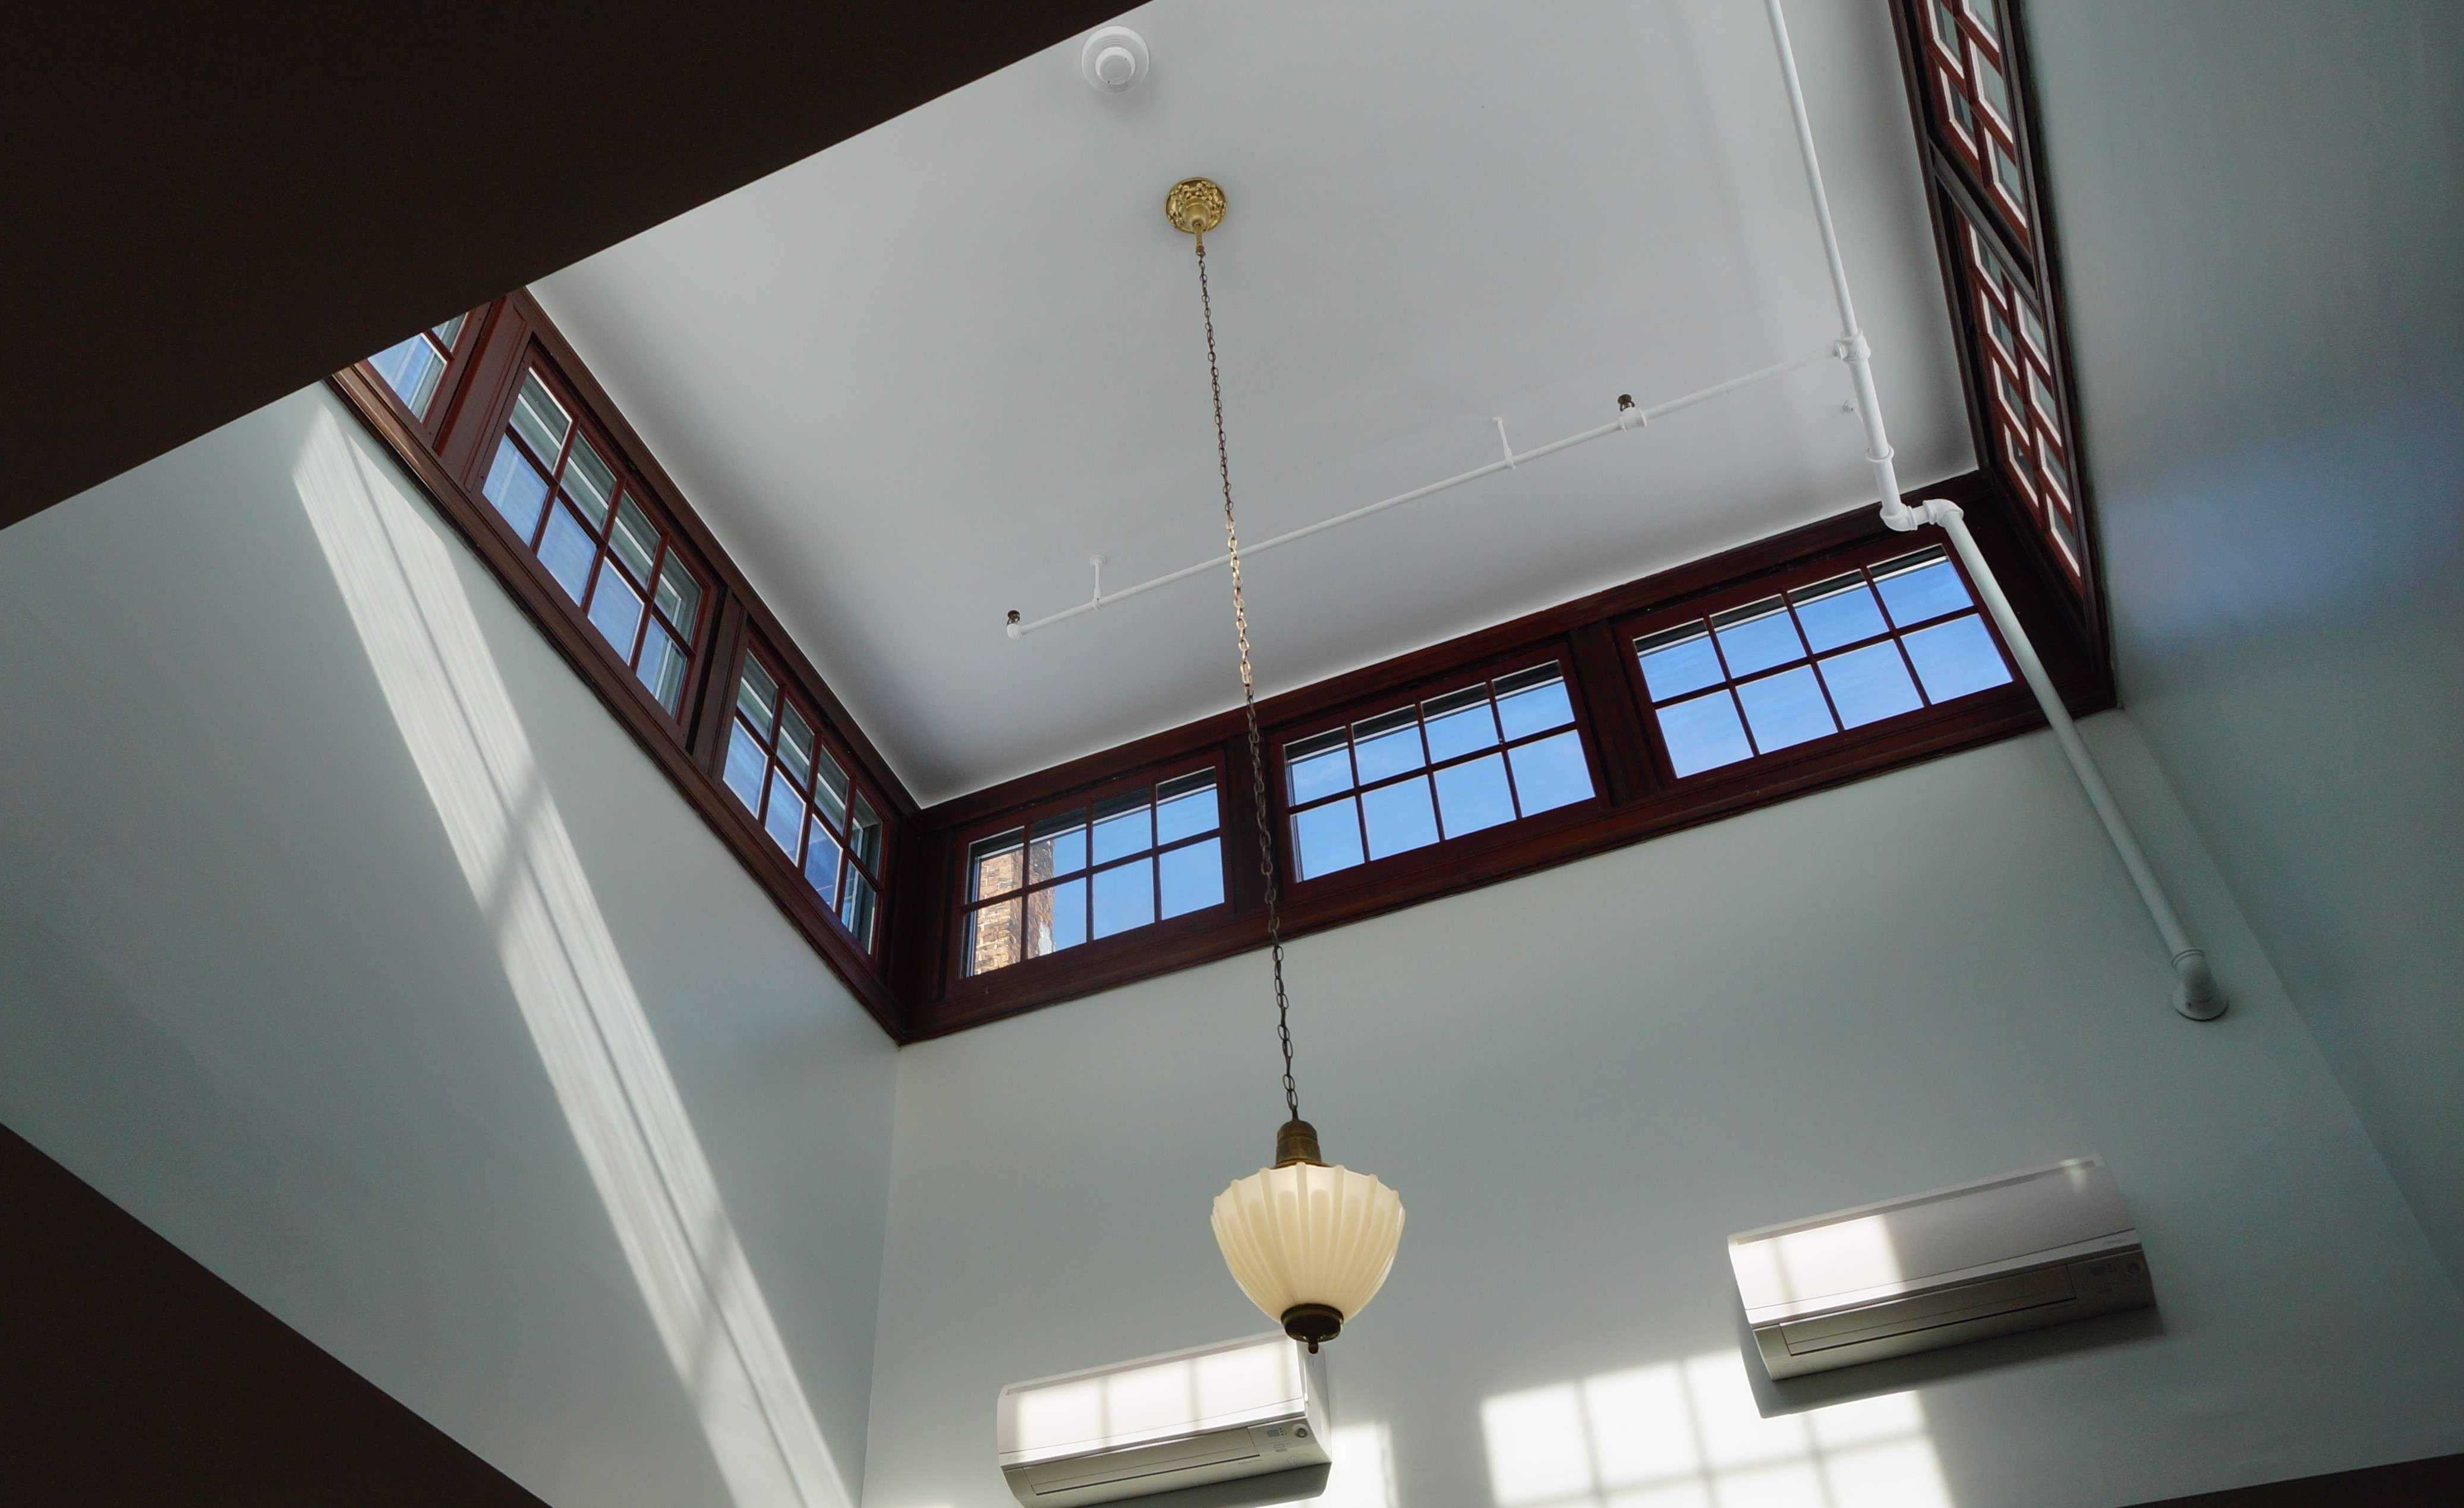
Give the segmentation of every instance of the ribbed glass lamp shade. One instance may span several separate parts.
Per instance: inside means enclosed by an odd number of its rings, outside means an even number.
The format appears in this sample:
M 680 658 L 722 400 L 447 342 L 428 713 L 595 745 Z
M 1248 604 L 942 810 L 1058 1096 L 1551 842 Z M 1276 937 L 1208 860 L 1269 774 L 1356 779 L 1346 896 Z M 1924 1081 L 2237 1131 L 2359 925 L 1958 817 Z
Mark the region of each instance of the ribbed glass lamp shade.
M 1391 1270 L 1405 1219 L 1399 1196 L 1374 1175 L 1313 1163 L 1295 1162 L 1265 1169 L 1233 1182 L 1215 1201 L 1211 1224 L 1231 1273 L 1246 1296 L 1263 1311 L 1314 1349 L 1318 1341 L 1331 1337 L 1378 1292 Z

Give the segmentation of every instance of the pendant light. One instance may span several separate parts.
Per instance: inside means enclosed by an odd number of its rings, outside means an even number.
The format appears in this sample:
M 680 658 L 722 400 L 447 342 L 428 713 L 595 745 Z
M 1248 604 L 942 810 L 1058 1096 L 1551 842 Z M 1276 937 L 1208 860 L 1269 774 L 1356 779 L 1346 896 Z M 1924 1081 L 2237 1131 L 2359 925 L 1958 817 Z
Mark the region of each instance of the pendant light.
M 1221 186 L 1202 177 L 1176 184 L 1167 196 L 1166 216 L 1174 227 L 1195 238 L 1221 483 L 1235 627 L 1261 862 L 1287 1118 L 1276 1134 L 1273 1165 L 1233 1182 L 1213 1203 L 1212 1228 L 1233 1278 L 1252 1302 L 1313 1353 L 1369 1302 L 1390 1272 L 1405 1218 L 1398 1195 L 1373 1175 L 1324 1163 L 1315 1127 L 1300 1117 L 1284 977 L 1275 841 L 1267 803 L 1205 255 L 1204 234 L 1221 225 L 1227 204 Z

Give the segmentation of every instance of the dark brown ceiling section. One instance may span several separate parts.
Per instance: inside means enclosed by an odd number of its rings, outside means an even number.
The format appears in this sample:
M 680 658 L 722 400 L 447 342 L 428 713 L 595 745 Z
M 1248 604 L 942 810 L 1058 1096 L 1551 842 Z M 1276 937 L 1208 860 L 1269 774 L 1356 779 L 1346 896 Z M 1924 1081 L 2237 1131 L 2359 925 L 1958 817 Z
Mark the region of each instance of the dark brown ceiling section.
M 259 1508 L 541 1508 L 541 1501 L 217 1278 L 12 1133 L 0 1128 L 0 1502 L 101 1507 L 230 1504 Z
M 12 23 L 4 172 L 9 227 L 0 235 L 0 525 L 11 523 L 317 380 L 414 329 L 535 279 L 1108 18 L 1118 0 L 911 0 L 899 5 L 758 8 L 720 1 L 641 13 L 567 5 L 163 9 L 111 25 L 87 7 L 32 8 Z

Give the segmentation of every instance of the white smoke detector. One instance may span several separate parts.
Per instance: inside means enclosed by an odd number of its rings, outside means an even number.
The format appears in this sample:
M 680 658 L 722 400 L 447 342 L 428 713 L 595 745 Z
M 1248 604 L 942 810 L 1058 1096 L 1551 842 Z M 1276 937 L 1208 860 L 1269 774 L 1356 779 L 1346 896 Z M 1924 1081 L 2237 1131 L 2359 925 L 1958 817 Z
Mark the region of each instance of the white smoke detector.
M 1151 63 L 1148 45 L 1138 33 L 1123 26 L 1108 26 L 1090 34 L 1083 48 L 1081 60 L 1082 74 L 1089 85 L 1103 92 L 1116 94 L 1131 90 L 1146 76 Z

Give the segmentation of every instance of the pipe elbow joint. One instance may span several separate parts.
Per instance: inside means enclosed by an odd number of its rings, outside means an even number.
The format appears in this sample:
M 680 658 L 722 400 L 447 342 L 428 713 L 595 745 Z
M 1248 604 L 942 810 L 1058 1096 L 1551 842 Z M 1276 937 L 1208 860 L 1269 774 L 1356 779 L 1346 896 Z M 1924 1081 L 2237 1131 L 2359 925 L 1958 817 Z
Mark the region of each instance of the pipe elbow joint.
M 1881 516 L 1886 527 L 1898 532 L 1908 532 L 1926 524 L 1943 524 L 1964 517 L 1964 511 L 1956 504 L 1946 499 L 1933 498 L 1912 505 L 1900 498 L 1891 498 L 1881 505 Z
M 2204 951 L 2197 949 L 2189 949 L 2176 955 L 2174 962 L 2177 976 L 2173 997 L 2174 1009 L 2185 1017 L 2199 1021 L 2212 1020 L 2223 1015 L 2228 1008 L 2228 1000 L 2218 987 Z

